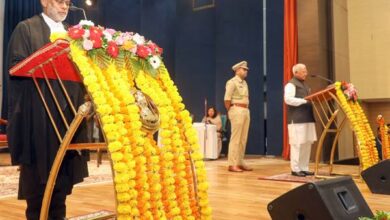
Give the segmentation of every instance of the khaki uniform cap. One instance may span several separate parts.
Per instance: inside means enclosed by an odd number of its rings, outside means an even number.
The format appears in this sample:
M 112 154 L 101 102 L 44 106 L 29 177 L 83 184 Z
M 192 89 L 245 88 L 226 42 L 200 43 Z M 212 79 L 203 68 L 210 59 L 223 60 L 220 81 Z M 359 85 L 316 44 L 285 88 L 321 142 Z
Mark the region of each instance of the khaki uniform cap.
M 247 61 L 242 61 L 232 66 L 232 70 L 235 71 L 240 68 L 245 68 L 243 69 L 249 70 L 247 63 Z

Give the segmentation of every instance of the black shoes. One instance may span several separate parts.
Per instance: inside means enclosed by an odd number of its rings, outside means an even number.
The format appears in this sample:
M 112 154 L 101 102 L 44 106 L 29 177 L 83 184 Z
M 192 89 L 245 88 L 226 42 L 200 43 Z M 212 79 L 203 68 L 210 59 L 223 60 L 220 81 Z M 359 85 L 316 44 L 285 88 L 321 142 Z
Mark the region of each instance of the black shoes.
M 292 171 L 291 174 L 291 175 L 300 177 L 304 177 L 307 175 L 305 173 L 301 171 L 297 172 Z
M 303 173 L 307 176 L 311 176 L 314 175 L 314 172 L 306 171 L 300 171 Z
M 301 177 L 309 176 L 314 175 L 314 172 L 306 171 L 302 171 L 296 172 L 292 171 L 291 174 L 291 175 Z

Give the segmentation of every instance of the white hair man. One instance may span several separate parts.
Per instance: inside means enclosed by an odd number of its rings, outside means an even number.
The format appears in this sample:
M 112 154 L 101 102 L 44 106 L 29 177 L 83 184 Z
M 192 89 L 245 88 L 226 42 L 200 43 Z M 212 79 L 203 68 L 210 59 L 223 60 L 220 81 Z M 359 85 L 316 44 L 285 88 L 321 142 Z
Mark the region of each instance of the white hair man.
M 7 133 L 12 161 L 12 165 L 20 165 L 20 173 L 18 199 L 23 199 L 27 201 L 26 220 L 39 220 L 43 195 L 50 169 L 56 155 L 59 146 L 59 142 L 32 80 L 27 78 L 14 77 L 10 76 L 8 80 L 8 122 Z M 65 28 L 62 22 L 66 18 L 71 4 L 70 0 L 41 0 L 43 12 L 19 23 L 12 34 L 8 47 L 7 62 L 9 70 L 45 45 L 50 42 L 50 34 L 54 32 L 64 32 Z M 53 192 L 49 212 L 49 219 L 65 219 L 66 213 L 66 196 L 71 193 L 74 184 L 82 181 L 88 174 L 86 160 L 87 158 L 75 151 L 68 151 L 62 163 Z M 49 108 L 62 136 L 66 130 L 65 125 L 60 123 L 62 121 L 51 98 L 48 88 L 42 80 L 38 79 Z M 83 86 L 78 82 L 63 81 L 74 104 L 78 106 L 84 102 L 84 93 Z M 52 86 L 61 107 L 69 122 L 72 118 L 70 108 L 59 86 L 53 81 Z M 78 132 L 75 138 L 80 141 L 85 138 L 82 131 Z
M 314 173 L 309 171 L 309 164 L 311 148 L 312 143 L 317 140 L 315 128 L 315 121 L 312 106 L 310 102 L 303 98 L 310 94 L 310 89 L 305 82 L 308 72 L 305 65 L 300 63 L 293 66 L 292 70 L 294 77 L 285 85 L 284 92 L 284 100 L 287 105 L 287 114 L 288 130 L 290 149 L 290 157 L 291 171 L 292 175 L 302 177 L 309 175 L 313 175 Z

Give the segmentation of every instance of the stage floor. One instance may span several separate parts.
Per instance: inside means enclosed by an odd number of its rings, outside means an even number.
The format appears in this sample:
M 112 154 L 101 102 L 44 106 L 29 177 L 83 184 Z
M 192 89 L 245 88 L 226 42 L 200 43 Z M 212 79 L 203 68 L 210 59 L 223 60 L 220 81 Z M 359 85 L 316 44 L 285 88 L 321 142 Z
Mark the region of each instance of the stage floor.
M 209 194 L 211 206 L 213 210 L 213 219 L 218 220 L 255 220 L 270 219 L 266 207 L 268 203 L 282 194 L 302 184 L 303 183 L 284 182 L 265 180 L 259 180 L 258 177 L 270 176 L 279 174 L 289 172 L 289 163 L 281 159 L 275 158 L 256 157 L 252 156 L 246 162 L 255 170 L 251 172 L 237 173 L 228 172 L 226 168 L 226 159 L 222 159 L 214 161 L 206 161 L 206 165 L 210 184 Z M 114 194 L 112 186 L 110 182 L 103 182 L 75 187 L 73 194 L 67 198 L 67 213 L 69 217 L 82 215 L 101 210 L 114 210 Z M 16 200 L 16 196 L 0 197 L 0 220 L 20 219 L 24 219 L 25 202 Z M 363 182 L 357 181 L 357 184 L 367 202 L 372 210 L 390 210 L 390 196 L 382 195 L 375 195 L 370 193 L 367 187 Z M 341 166 L 337 169 L 347 172 L 356 172 L 358 167 Z

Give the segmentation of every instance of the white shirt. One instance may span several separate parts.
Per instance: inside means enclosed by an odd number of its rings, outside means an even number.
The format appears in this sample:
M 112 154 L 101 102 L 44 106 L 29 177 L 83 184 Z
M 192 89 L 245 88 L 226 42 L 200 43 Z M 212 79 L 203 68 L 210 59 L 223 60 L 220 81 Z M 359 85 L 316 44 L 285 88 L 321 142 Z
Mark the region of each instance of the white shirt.
M 284 100 L 287 105 L 294 106 L 299 106 L 303 104 L 306 104 L 308 101 L 302 98 L 299 98 L 295 97 L 296 91 L 296 87 L 295 85 L 291 83 L 287 83 L 284 89 Z
M 63 24 L 61 23 L 63 22 L 56 22 L 45 14 L 43 12 L 42 15 L 45 22 L 49 27 L 50 29 L 50 33 L 59 32 L 66 32 L 66 31 Z

